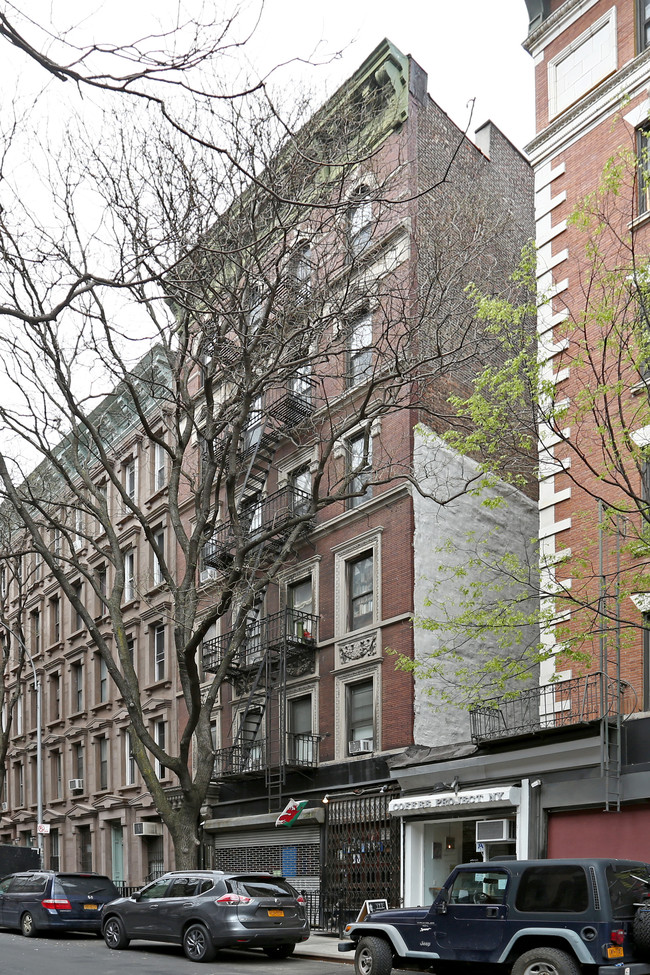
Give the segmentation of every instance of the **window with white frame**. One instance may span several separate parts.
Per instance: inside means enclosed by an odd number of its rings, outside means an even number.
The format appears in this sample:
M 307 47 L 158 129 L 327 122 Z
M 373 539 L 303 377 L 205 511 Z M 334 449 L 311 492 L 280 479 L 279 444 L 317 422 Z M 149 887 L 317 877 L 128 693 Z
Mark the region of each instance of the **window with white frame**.
M 246 452 L 252 453 L 256 448 L 262 436 L 263 416 L 263 396 L 259 394 L 252 402 L 250 407 L 246 425 L 244 432 L 244 448 Z
M 164 579 L 161 561 L 157 554 L 154 551 L 153 556 L 153 579 L 154 585 L 159 585 L 163 583 Z M 160 552 L 163 559 L 165 555 L 165 533 L 164 529 L 159 529 L 154 535 L 154 540 Z
M 154 660 L 154 681 L 160 681 L 165 679 L 166 663 L 165 630 L 165 625 L 162 623 L 155 625 L 153 638 Z
M 124 554 L 124 601 L 129 602 L 133 601 L 135 597 L 135 552 L 131 549 Z
M 72 665 L 71 670 L 71 693 L 73 712 L 82 712 L 84 705 L 84 674 L 83 665 L 80 661 Z
M 84 746 L 83 742 L 76 742 L 72 748 L 74 778 L 83 781 L 84 777 Z
M 312 250 L 309 242 L 302 242 L 296 247 L 292 256 L 292 280 L 293 290 L 297 301 L 302 302 L 308 299 L 311 289 L 311 283 L 313 270 L 312 255 Z
M 372 242 L 374 220 L 370 186 L 363 184 L 355 189 L 350 198 L 350 206 L 348 212 L 348 242 L 350 258 L 360 257 Z
M 363 628 L 371 624 L 374 618 L 374 568 L 372 551 L 364 553 L 348 561 L 346 565 L 347 585 L 347 630 L 352 631 Z
M 313 711 L 311 694 L 307 694 L 292 698 L 288 702 L 288 715 L 289 737 L 287 744 L 288 760 L 297 766 L 314 764 L 316 756 L 314 752 L 315 740 L 313 733 Z
M 247 330 L 250 335 L 255 334 L 258 330 L 262 321 L 264 312 L 264 303 L 261 288 L 256 286 L 252 286 L 247 289 L 244 313 Z
M 359 754 L 364 751 L 370 751 L 374 746 L 374 682 L 372 678 L 365 679 L 348 683 L 346 687 L 346 734 L 349 754 Z M 357 745 L 356 742 L 363 742 L 363 745 Z
M 97 740 L 98 760 L 98 788 L 105 791 L 108 787 L 108 767 L 109 743 L 107 737 L 102 737 Z
M 84 546 L 84 512 L 81 508 L 77 507 L 74 512 L 75 522 L 74 547 L 76 551 L 80 549 Z
M 108 670 L 106 662 L 104 658 L 101 656 L 97 658 L 98 670 L 98 699 L 99 703 L 106 703 L 108 700 Z
M 293 581 L 286 586 L 286 600 L 289 613 L 288 627 L 290 632 L 295 639 L 308 642 L 314 639 L 315 635 L 312 631 L 313 622 L 312 618 L 314 601 L 312 577 L 310 575 L 304 578 Z
M 349 323 L 348 338 L 348 354 L 347 381 L 348 386 L 352 387 L 364 381 L 371 375 L 373 362 L 373 335 L 372 316 L 370 312 L 364 312 L 356 317 Z
M 163 751 L 166 747 L 166 721 L 163 719 L 159 719 L 154 722 L 154 740 Z M 157 758 L 155 761 L 155 770 L 157 778 L 161 780 L 166 777 L 166 767 Z
M 372 438 L 368 427 L 348 440 L 347 447 L 347 481 L 348 495 L 347 504 L 348 508 L 354 508 L 362 504 L 372 497 L 372 486 L 369 482 L 372 474 Z
M 42 574 L 43 559 L 40 552 L 36 551 L 34 554 L 33 566 L 34 568 L 34 580 L 37 581 L 41 580 Z
M 163 444 L 157 442 L 154 446 L 154 491 L 160 490 L 165 486 L 166 480 L 166 473 L 167 453 Z
M 39 655 L 41 648 L 41 613 L 38 609 L 31 612 L 31 637 L 32 655 Z
M 60 601 L 57 595 L 50 600 L 50 643 L 56 643 L 60 641 L 61 633 L 61 622 Z
M 51 771 L 52 793 L 55 798 L 62 798 L 62 757 L 61 752 L 57 750 L 52 752 L 51 759 Z
M 124 734 L 125 750 L 125 785 L 131 785 L 135 784 L 136 770 L 136 764 L 133 752 L 132 741 L 132 733 L 126 730 Z
M 132 458 L 124 465 L 124 490 L 129 500 L 135 503 L 137 492 L 137 468 L 136 459 Z
M 290 502 L 292 512 L 297 515 L 302 515 L 308 512 L 311 503 L 312 481 L 311 471 L 309 465 L 304 465 L 290 472 L 288 479 L 290 494 Z

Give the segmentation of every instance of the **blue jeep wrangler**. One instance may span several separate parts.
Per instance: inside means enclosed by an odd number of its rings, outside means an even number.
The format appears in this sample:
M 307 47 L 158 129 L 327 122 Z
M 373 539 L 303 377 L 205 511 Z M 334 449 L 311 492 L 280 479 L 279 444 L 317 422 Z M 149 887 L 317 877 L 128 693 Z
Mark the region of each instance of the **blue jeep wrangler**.
M 430 907 L 381 910 L 345 927 L 349 940 L 338 945 L 340 951 L 355 950 L 355 975 L 389 975 L 394 965 L 452 972 L 477 964 L 476 973 L 482 975 L 487 965 L 498 965 L 503 973 L 524 975 L 650 975 L 650 863 L 602 859 L 567 860 L 509 860 L 462 864 L 454 869 Z

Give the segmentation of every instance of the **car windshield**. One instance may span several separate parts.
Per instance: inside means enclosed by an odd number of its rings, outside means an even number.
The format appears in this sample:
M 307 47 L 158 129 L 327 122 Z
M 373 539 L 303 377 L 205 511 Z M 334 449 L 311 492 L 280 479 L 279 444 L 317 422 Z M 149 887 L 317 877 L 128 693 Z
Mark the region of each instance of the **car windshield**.
M 103 899 L 115 899 L 119 897 L 119 893 L 111 880 L 106 876 L 78 875 L 59 875 L 57 879 L 67 895 L 86 897 L 90 896 Z
M 610 895 L 613 917 L 618 919 L 634 916 L 638 904 L 645 900 L 650 890 L 650 868 L 645 863 L 620 865 L 610 864 L 607 868 L 607 878 Z

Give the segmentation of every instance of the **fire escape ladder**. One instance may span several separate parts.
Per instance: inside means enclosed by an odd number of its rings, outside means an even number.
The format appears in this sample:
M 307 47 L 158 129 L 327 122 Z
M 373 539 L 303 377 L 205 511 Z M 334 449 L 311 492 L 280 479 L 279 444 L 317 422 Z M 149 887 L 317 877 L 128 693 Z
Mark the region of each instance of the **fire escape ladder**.
M 268 692 L 267 717 L 267 736 L 269 760 L 266 767 L 266 781 L 268 805 L 268 811 L 281 810 L 284 787 L 286 780 L 286 747 L 287 737 L 286 714 L 287 672 L 286 650 L 287 614 L 285 609 L 283 624 L 277 641 L 272 641 L 267 651 L 266 675 Z M 275 709 L 272 705 L 272 698 L 275 698 Z

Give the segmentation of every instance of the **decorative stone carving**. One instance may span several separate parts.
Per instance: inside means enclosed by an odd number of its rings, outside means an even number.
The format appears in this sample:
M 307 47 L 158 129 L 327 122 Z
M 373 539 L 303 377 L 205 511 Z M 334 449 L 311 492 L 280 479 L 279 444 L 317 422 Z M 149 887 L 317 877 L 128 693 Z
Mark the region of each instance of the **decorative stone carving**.
M 344 664 L 358 661 L 366 657 L 375 656 L 377 652 L 377 634 L 374 633 L 366 637 L 347 643 L 339 645 L 339 652 L 341 664 Z

